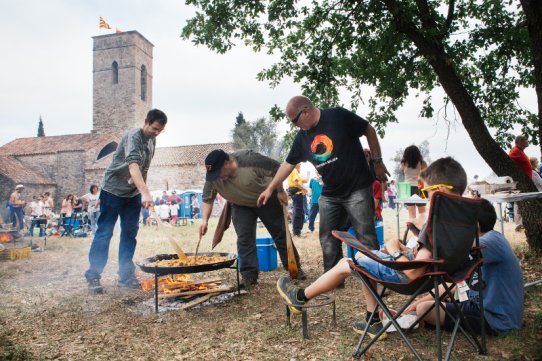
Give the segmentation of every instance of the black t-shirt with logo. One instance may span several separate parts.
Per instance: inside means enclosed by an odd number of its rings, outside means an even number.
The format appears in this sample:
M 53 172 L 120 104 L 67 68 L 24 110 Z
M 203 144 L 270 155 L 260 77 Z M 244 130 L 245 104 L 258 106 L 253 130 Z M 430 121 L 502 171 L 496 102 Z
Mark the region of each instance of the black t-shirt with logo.
M 308 130 L 299 130 L 295 138 L 291 149 L 286 159 L 287 163 L 294 164 L 306 161 L 310 161 L 321 175 L 324 183 L 322 195 L 327 196 L 345 198 L 349 196 L 352 192 L 369 186 L 373 183 L 374 179 L 364 155 L 359 138 L 365 134 L 368 122 L 355 114 L 343 108 L 321 109 L 319 122 L 315 127 Z

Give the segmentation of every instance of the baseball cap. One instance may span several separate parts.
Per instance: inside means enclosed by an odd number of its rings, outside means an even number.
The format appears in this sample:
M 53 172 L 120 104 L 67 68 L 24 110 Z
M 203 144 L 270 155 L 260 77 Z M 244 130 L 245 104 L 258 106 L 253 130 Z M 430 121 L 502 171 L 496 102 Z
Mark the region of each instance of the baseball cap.
M 220 149 L 214 150 L 209 153 L 205 159 L 205 164 L 207 172 L 206 173 L 206 181 L 213 181 L 217 179 L 223 166 L 225 161 L 229 159 L 229 157 L 227 153 Z
M 16 186 L 15 189 L 23 188 L 25 187 L 21 184 L 20 184 Z

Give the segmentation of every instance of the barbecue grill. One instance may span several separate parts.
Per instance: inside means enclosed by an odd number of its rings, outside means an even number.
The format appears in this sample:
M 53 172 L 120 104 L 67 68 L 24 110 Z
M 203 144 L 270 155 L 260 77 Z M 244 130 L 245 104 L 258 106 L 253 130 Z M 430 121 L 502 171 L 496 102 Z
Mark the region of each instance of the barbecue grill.
M 213 257 L 220 256 L 229 258 L 225 261 L 207 264 L 203 264 L 187 266 L 148 266 L 149 263 L 165 260 L 179 259 L 177 254 L 160 254 L 152 257 L 146 258 L 136 263 L 143 272 L 154 274 L 155 288 L 155 311 L 158 312 L 158 276 L 181 274 L 198 273 L 218 270 L 227 268 L 236 270 L 237 282 L 237 291 L 240 295 L 240 285 L 239 270 L 237 265 L 233 266 L 237 259 L 237 255 L 232 253 L 206 252 L 208 253 L 198 253 L 198 256 L 204 256 Z M 194 256 L 196 253 L 186 253 L 187 256 Z

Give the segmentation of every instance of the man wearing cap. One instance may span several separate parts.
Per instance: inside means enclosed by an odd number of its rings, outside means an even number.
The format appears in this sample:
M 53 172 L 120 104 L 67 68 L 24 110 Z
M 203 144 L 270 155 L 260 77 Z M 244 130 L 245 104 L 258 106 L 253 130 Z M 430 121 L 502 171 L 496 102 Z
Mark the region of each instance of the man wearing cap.
M 161 110 L 153 109 L 148 112 L 142 128 L 133 128 L 124 133 L 114 154 L 111 163 L 105 172 L 99 197 L 100 215 L 97 223 L 98 227 L 91 245 L 89 253 L 89 268 L 85 273 L 89 291 L 98 294 L 104 293 L 100 282 L 101 274 L 107 262 L 110 242 L 116 222 L 120 216 L 121 233 L 119 241 L 118 264 L 118 287 L 140 289 L 140 284 L 134 273 L 135 267 L 132 261 L 136 246 L 136 237 L 138 232 L 141 207 L 153 207 L 153 200 L 146 184 L 147 174 L 155 150 L 156 138 L 164 129 L 167 122 L 167 116 Z
M 287 196 L 281 186 L 269 196 L 269 200 L 265 206 L 257 207 L 257 199 L 260 194 L 267 186 L 274 176 L 280 165 L 277 161 L 250 150 L 242 150 L 228 154 L 222 150 L 214 150 L 205 158 L 206 174 L 206 180 L 203 190 L 203 215 L 200 227 L 200 235 L 205 235 L 208 227 L 208 220 L 212 211 L 214 200 L 218 193 L 232 205 L 232 221 L 238 238 L 237 243 L 238 253 L 241 259 L 240 271 L 243 278 L 243 286 L 249 286 L 257 282 L 259 272 L 256 245 L 256 233 L 257 219 L 259 218 L 269 232 L 275 243 L 283 265 L 286 269 L 288 263 L 285 228 L 281 202 L 287 205 Z M 299 267 L 299 255 L 294 246 L 295 259 Z M 300 267 L 298 278 L 303 279 L 305 276 Z
M 299 162 L 310 161 L 321 175 L 324 184 L 321 196 L 319 200 L 320 216 L 319 234 L 323 255 L 324 271 L 327 272 L 343 258 L 342 244 L 331 235 L 332 230 L 343 229 L 346 225 L 345 221 L 349 220 L 358 238 L 370 249 L 378 249 L 378 242 L 373 220 L 374 208 L 372 186 L 376 174 L 377 180 L 385 181 L 388 172 L 382 160 L 381 151 L 375 129 L 365 120 L 354 113 L 343 108 L 322 109 L 315 107 L 309 99 L 303 96 L 295 96 L 287 104 L 286 115 L 296 127 L 300 128 L 296 135 L 288 156 L 265 191 L 259 196 L 258 205 L 265 205 L 269 200 L 274 189 L 279 187 Z M 371 171 L 363 154 L 360 140 L 360 136 L 365 136 L 373 156 L 375 175 Z
M 24 207 L 26 206 L 26 202 L 22 200 L 22 192 L 25 187 L 21 184 L 15 186 L 15 191 L 10 195 L 9 204 L 10 202 L 10 207 L 12 223 L 14 227 L 19 230 L 23 229 L 24 225 Z

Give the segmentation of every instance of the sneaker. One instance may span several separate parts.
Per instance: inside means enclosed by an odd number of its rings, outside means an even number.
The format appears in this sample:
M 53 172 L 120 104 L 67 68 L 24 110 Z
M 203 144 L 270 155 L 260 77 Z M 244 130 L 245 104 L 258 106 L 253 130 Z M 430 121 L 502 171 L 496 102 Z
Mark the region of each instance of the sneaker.
M 104 290 L 100 283 L 100 280 L 98 279 L 91 279 L 87 281 L 88 290 L 92 293 L 95 294 L 103 294 L 104 292 Z
M 245 278 L 243 277 L 240 283 L 240 288 L 249 289 L 258 283 L 258 280 L 255 278 Z
M 305 301 L 301 301 L 297 299 L 297 293 L 300 288 L 292 284 L 290 278 L 283 276 L 278 279 L 277 284 L 277 289 L 282 298 L 287 302 L 290 310 L 293 314 L 301 314 L 301 309 L 294 306 L 301 306 L 305 304 Z
M 367 331 L 368 336 L 372 339 L 374 339 L 377 334 L 381 329 L 382 331 L 383 326 L 381 322 L 373 322 L 369 327 Z M 356 320 L 358 321 L 354 321 L 353 326 L 354 331 L 359 334 L 363 334 L 365 330 L 367 324 L 366 322 L 361 320 Z M 378 339 L 379 341 L 384 340 L 387 336 L 386 332 L 383 332 Z
M 124 280 L 120 280 L 120 278 L 117 283 L 118 287 L 123 288 L 136 289 L 140 289 L 141 287 L 140 281 L 135 277 L 131 277 L 129 278 Z

